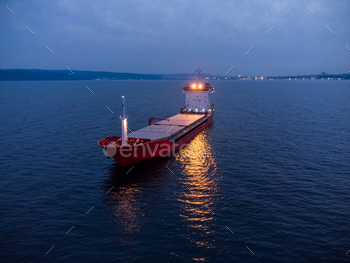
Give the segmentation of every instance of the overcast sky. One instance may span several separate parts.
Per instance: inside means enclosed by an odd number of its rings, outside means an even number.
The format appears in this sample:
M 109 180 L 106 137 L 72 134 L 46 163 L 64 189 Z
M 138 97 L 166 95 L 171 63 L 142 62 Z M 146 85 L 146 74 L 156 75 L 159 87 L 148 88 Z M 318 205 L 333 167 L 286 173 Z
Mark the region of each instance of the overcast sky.
M 76 1 L 1 1 L 0 12 L 0 68 L 43 69 L 61 69 L 84 70 L 143 73 L 192 73 L 197 67 L 204 68 L 204 73 L 224 75 L 233 66 L 229 76 L 245 75 L 260 76 L 310 74 L 315 74 L 325 71 L 329 73 L 342 73 L 350 71 L 350 30 L 350 0 L 314 0 L 225 1 L 188 0 L 182 1 L 144 1 Z M 53 51 L 54 56 L 46 47 Z M 34 36 L 26 27 L 32 31 Z

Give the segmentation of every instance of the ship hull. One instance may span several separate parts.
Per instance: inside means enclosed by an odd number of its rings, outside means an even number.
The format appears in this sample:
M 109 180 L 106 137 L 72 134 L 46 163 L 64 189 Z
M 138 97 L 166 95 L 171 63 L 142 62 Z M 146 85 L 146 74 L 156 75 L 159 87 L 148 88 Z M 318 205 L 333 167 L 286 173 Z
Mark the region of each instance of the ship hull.
M 179 150 L 182 146 L 190 141 L 197 135 L 206 128 L 212 123 L 212 119 L 213 119 L 214 112 L 209 116 L 208 116 L 207 120 L 202 124 L 201 124 L 194 128 L 194 130 L 187 133 L 184 139 L 180 141 L 179 140 L 178 146 L 175 147 L 175 150 Z
M 150 161 L 157 158 L 166 157 L 170 157 L 174 155 L 176 151 L 180 150 L 190 141 L 197 135 L 211 124 L 213 118 L 214 112 L 212 114 L 208 115 L 205 120 L 184 133 L 179 138 L 166 140 L 157 140 L 140 144 L 134 145 L 124 145 L 116 147 L 106 146 L 99 142 L 99 144 L 103 149 L 105 153 L 108 157 L 113 157 L 120 165 L 124 167 L 138 164 L 143 162 Z M 116 139 L 121 138 L 115 136 Z M 108 137 L 104 139 L 102 140 L 108 139 Z

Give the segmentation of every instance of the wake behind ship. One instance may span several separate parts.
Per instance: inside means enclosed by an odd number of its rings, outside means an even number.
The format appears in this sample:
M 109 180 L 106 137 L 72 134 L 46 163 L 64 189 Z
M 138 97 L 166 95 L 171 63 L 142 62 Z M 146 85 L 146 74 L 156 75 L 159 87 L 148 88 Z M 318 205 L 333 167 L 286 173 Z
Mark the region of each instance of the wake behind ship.
M 185 106 L 181 109 L 179 114 L 173 116 L 167 119 L 149 118 L 149 125 L 141 129 L 128 133 L 126 110 L 125 100 L 124 96 L 122 97 L 123 103 L 123 114 L 120 118 L 122 123 L 122 136 L 111 136 L 101 139 L 97 144 L 102 147 L 104 154 L 108 157 L 112 157 L 122 166 L 134 165 L 138 163 L 148 161 L 155 158 L 171 156 L 172 153 L 186 146 L 186 144 L 211 123 L 214 113 L 214 106 L 210 101 L 209 96 L 215 92 L 214 87 L 207 83 L 195 83 L 190 86 L 188 85 L 182 88 L 185 95 Z M 152 124 L 152 120 L 159 120 L 159 122 Z

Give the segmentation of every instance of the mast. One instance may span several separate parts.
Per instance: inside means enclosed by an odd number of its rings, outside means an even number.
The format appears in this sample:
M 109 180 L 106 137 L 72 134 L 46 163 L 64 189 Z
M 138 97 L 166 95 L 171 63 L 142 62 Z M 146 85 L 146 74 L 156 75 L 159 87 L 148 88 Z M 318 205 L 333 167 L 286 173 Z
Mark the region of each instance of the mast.
M 200 81 L 200 74 L 202 73 L 203 69 L 197 68 L 199 69 L 195 69 L 195 71 L 198 75 L 198 81 Z
M 126 109 L 125 100 L 126 100 L 124 96 L 122 96 L 122 102 L 123 114 L 124 115 L 120 116 L 122 131 L 122 145 L 127 145 L 127 124 Z

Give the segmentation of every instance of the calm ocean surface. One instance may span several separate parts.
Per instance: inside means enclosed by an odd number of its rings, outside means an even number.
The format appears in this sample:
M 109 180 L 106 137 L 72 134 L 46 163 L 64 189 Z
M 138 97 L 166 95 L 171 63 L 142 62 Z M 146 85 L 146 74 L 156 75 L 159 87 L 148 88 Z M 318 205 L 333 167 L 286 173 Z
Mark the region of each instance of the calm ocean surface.
M 135 167 L 126 175 L 129 169 L 122 169 L 112 160 L 105 157 L 96 141 L 111 135 L 120 135 L 121 96 L 126 95 L 130 129 L 135 130 L 148 125 L 149 116 L 164 118 L 177 114 L 184 103 L 182 87 L 187 81 L 59 81 L 37 82 L 0 82 L 0 175 L 0 262 L 11 262 L 217 262 L 350 262 L 350 227 L 350 81 L 276 81 L 211 81 L 217 91 L 211 97 L 216 109 L 213 124 L 190 143 L 194 151 L 190 157 L 178 156 Z M 116 114 L 111 114 L 106 105 Z

